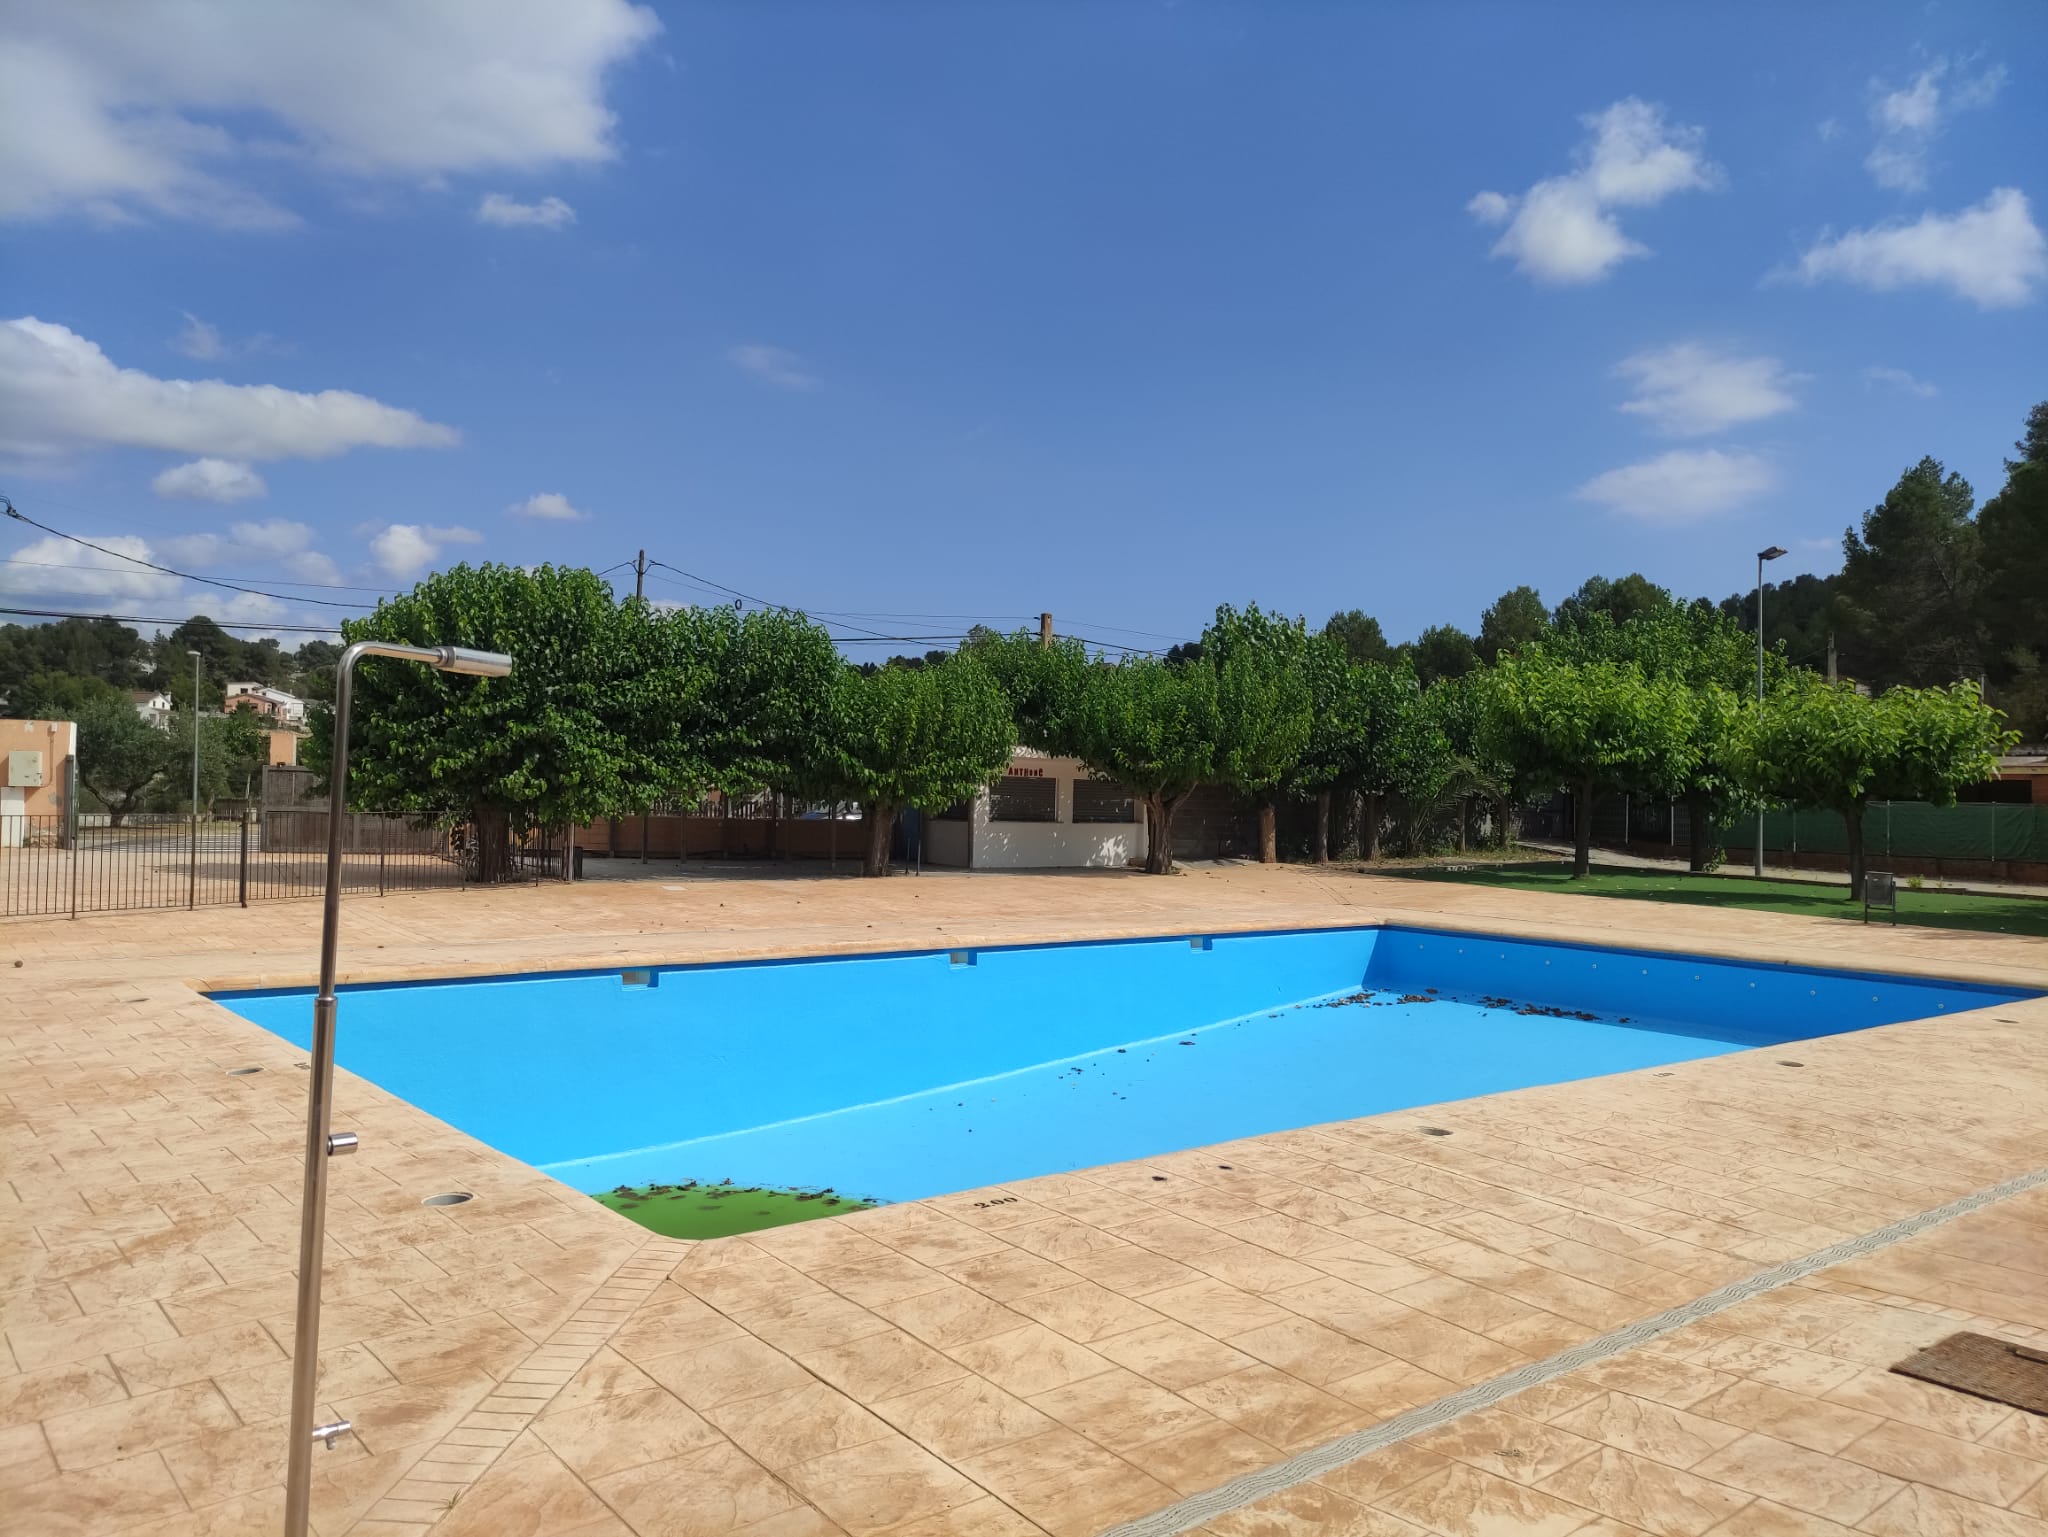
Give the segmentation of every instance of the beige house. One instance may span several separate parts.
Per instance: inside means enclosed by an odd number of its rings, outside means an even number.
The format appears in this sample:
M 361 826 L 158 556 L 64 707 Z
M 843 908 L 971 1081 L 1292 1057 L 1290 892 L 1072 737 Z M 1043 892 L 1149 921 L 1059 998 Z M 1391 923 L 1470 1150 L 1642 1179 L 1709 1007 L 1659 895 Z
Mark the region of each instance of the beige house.
M 70 808 L 66 796 L 70 762 L 75 753 L 77 728 L 74 722 L 0 719 L 0 847 L 19 847 L 47 831 L 54 834 L 64 830 L 64 820 Z

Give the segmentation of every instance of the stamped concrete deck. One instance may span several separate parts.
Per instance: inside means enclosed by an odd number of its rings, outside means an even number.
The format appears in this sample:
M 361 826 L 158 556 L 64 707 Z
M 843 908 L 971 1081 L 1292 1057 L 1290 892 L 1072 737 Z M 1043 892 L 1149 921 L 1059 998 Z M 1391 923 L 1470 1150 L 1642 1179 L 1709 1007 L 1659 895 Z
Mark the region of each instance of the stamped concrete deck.
M 694 1246 L 665 1241 L 346 1074 L 335 1124 L 361 1132 L 363 1152 L 335 1169 L 321 1399 L 361 1430 L 320 1459 L 314 1521 L 323 1537 L 643 1537 L 1096 1533 L 1790 1259 L 2048 1164 L 2048 1002 L 1294 1132 Z M 274 1531 L 280 1510 L 303 1088 L 294 1050 L 194 993 L 197 982 L 306 981 L 314 964 L 315 907 L 266 908 L 0 925 L 0 1533 L 219 1534 Z M 1886 1374 L 1889 1362 L 1960 1324 L 2022 1340 L 2048 1337 L 2048 1193 L 2032 1192 L 1820 1273 L 1209 1521 L 1209 1534 L 1694 1534 L 2048 1537 L 2048 1421 Z M 1236 869 L 1164 879 L 1051 875 L 664 883 L 353 899 L 345 912 L 346 971 L 359 978 L 1384 919 L 2048 985 L 2048 943 L 1282 870 Z M 482 1198 L 458 1209 L 422 1208 L 423 1196 L 459 1187 Z

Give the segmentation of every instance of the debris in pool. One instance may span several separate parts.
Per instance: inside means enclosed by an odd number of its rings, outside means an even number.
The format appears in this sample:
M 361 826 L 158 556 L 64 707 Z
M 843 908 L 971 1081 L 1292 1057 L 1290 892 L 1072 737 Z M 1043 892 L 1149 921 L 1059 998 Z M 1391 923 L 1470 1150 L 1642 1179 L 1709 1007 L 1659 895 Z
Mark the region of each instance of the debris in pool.
M 1125 1054 L 1127 1050 L 1126 1048 L 1116 1048 L 1118 1054 Z
M 1413 1004 L 1430 1003 L 1437 1000 L 1424 994 L 1408 994 L 1401 997 L 1400 1002 L 1404 1004 Z
M 1179 1045 L 1186 1046 L 1191 1046 L 1197 1043 L 1192 1039 L 1186 1039 L 1178 1042 Z

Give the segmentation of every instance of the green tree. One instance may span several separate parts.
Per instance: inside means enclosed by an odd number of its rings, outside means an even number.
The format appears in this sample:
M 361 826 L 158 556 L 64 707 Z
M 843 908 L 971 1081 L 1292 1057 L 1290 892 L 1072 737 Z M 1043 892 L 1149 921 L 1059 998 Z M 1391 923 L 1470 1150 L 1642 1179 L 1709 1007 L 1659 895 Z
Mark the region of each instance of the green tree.
M 13 703 L 18 689 L 31 677 L 44 673 L 96 678 L 124 691 L 140 687 L 149 664 L 147 647 L 136 631 L 109 618 L 67 618 L 38 625 L 0 624 L 0 698 Z
M 1050 646 L 1042 644 L 1036 633 L 1021 630 L 1007 634 L 982 631 L 963 645 L 960 655 L 980 663 L 997 680 L 1010 704 L 1020 744 L 1056 756 L 1081 756 L 1080 705 L 1092 671 L 1107 669 L 1108 663 L 1091 661 L 1082 642 L 1058 636 Z
M 96 677 L 60 672 L 39 672 L 27 678 L 6 696 L 7 713 L 16 718 L 50 720 L 75 720 L 79 712 L 95 701 L 109 698 L 117 700 L 126 708 L 131 707 L 127 692 Z
M 1832 686 L 1807 674 L 1769 696 L 1761 708 L 1747 712 L 1728 754 L 1732 771 L 1761 802 L 1835 811 L 1844 816 L 1852 899 L 1860 899 L 1867 867 L 1863 823 L 1869 799 L 1908 799 L 1951 805 L 1959 788 L 1989 778 L 2000 755 L 2016 738 L 2000 729 L 1998 714 L 1983 704 L 1973 683 L 1923 689 L 1900 686 L 1873 698 L 1846 684 Z
M 2030 411 L 2025 434 L 2018 445 L 2022 458 L 2007 461 L 2008 477 L 2005 486 L 1983 506 L 1978 518 L 1982 570 L 1981 613 L 1988 644 L 1993 697 L 2031 741 L 2048 730 L 2048 594 L 2048 401 Z
M 1277 861 L 1276 796 L 1308 741 L 1311 721 L 1310 693 L 1302 672 L 1309 644 L 1303 622 L 1265 613 L 1254 603 L 1242 611 L 1223 604 L 1201 638 L 1205 657 L 1216 673 L 1216 779 L 1239 798 L 1258 806 L 1262 863 Z
M 1326 621 L 1321 634 L 1337 641 L 1350 661 L 1356 663 L 1386 663 L 1392 659 L 1393 649 L 1386 639 L 1378 620 L 1355 608 L 1334 614 Z
M 199 812 L 208 812 L 214 801 L 225 797 L 250 798 L 256 778 L 268 760 L 268 723 L 249 708 L 198 716 Z M 194 718 L 189 710 L 174 710 L 166 730 L 157 734 L 165 740 L 162 776 L 150 790 L 151 809 L 189 813 L 193 809 L 191 796 Z
M 1370 668 L 1351 659 L 1343 640 L 1328 629 L 1309 640 L 1300 670 L 1309 695 L 1310 725 L 1305 743 L 1287 778 L 1288 793 L 1313 797 L 1316 809 L 1312 852 L 1315 863 L 1328 863 L 1333 802 L 1336 795 L 1351 788 L 1360 770 L 1370 726 Z
M 1755 695 L 1758 663 L 1753 630 L 1746 633 L 1736 618 L 1702 600 L 1686 605 L 1673 604 L 1615 623 L 1606 613 L 1596 613 L 1576 628 L 1559 631 L 1547 648 L 1554 655 L 1574 662 L 1607 661 L 1634 664 L 1648 677 L 1673 680 L 1693 692 L 1692 742 L 1686 773 L 1676 792 L 1688 809 L 1690 868 L 1703 872 L 1719 861 L 1714 842 L 1716 830 L 1752 804 L 1728 770 L 1725 752 L 1739 713 Z M 1765 686 L 1780 687 L 1790 670 L 1781 648 L 1763 653 Z
M 1216 670 L 1206 665 L 1178 666 L 1149 658 L 1089 669 L 1073 719 L 1076 753 L 1095 775 L 1123 785 L 1145 809 L 1148 838 L 1146 871 L 1165 875 L 1173 870 L 1172 824 L 1175 813 L 1195 787 L 1215 775 L 1219 732 Z
M 1575 802 L 1574 877 L 1589 873 L 1592 811 L 1597 794 L 1627 792 L 1666 796 L 1680 791 L 1691 769 L 1696 706 L 1686 685 L 1671 677 L 1650 677 L 1634 662 L 1601 660 L 1578 663 L 1548 653 L 1541 646 L 1526 649 L 1486 674 L 1487 721 L 1494 753 L 1514 766 L 1517 781 L 1527 789 L 1568 788 Z
M 1480 660 L 1490 665 L 1524 645 L 1543 639 L 1550 632 L 1551 622 L 1549 612 L 1535 588 L 1522 584 L 1502 594 L 1483 613 L 1475 648 Z
M 1004 773 L 1016 740 L 1008 703 L 993 676 L 973 660 L 954 659 L 944 664 L 913 669 L 886 667 L 869 674 L 844 668 L 834 686 L 831 721 L 838 768 L 831 775 L 868 813 L 868 842 L 862 874 L 877 877 L 889 874 L 889 854 L 897 813 L 910 806 L 932 815 L 979 792 Z
M 644 604 L 615 605 L 608 585 L 585 569 L 461 564 L 430 576 L 408 594 L 383 601 L 371 617 L 343 622 L 346 641 L 374 638 L 420 645 L 450 644 L 508 653 L 515 663 L 508 678 L 480 678 L 442 673 L 412 662 L 370 658 L 359 664 L 350 778 L 351 804 L 448 826 L 468 821 L 476 837 L 479 879 L 495 882 L 510 873 L 509 838 L 538 828 L 574 825 L 644 806 L 674 782 L 679 769 L 661 756 L 662 742 L 646 729 L 651 676 L 667 663 Z M 327 761 L 325 736 L 316 724 L 309 758 L 317 768 Z
M 1480 656 L 1471 637 L 1455 626 L 1446 624 L 1426 628 L 1413 642 L 1399 649 L 1401 654 L 1409 661 L 1422 685 L 1427 688 L 1442 680 L 1466 676 L 1480 667 Z
M 1978 526 L 1973 522 L 1974 494 L 1969 483 L 1931 458 L 1925 458 L 1904 473 L 1882 502 L 1864 514 L 1860 528 L 1844 531 L 1844 566 L 1837 589 L 1844 618 L 1868 663 L 1872 686 L 1941 684 L 1981 676 L 1986 655 L 1977 617 L 1982 571 Z
M 108 812 L 111 824 L 118 827 L 129 812 L 136 809 L 169 760 L 171 742 L 168 734 L 142 720 L 126 697 L 104 695 L 87 703 L 78 713 L 77 757 L 79 781 Z
M 1361 686 L 1364 696 L 1365 728 L 1351 784 L 1359 800 L 1357 820 L 1361 856 L 1370 862 L 1378 860 L 1389 809 L 1415 805 L 1438 796 L 1452 771 L 1451 746 L 1412 668 L 1404 662 L 1397 665 L 1365 668 Z M 1462 682 L 1438 684 L 1439 688 L 1462 687 Z
M 1597 576 L 1587 579 L 1577 590 L 1558 605 L 1553 619 L 1559 629 L 1577 628 L 1600 613 L 1616 624 L 1669 607 L 1673 601 L 1670 591 L 1651 582 L 1640 573 L 1632 573 L 1618 580 Z

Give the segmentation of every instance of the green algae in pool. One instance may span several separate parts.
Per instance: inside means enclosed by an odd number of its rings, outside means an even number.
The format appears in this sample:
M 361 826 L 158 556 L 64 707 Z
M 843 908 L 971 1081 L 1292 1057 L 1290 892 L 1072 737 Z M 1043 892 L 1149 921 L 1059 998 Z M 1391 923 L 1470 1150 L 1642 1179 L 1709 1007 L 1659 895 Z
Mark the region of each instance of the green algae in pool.
M 801 1190 L 736 1187 L 729 1181 L 717 1184 L 652 1185 L 636 1189 L 622 1187 L 595 1195 L 595 1199 L 660 1235 L 680 1239 L 707 1239 L 741 1234 L 872 1207 L 877 1203 L 827 1190 Z

